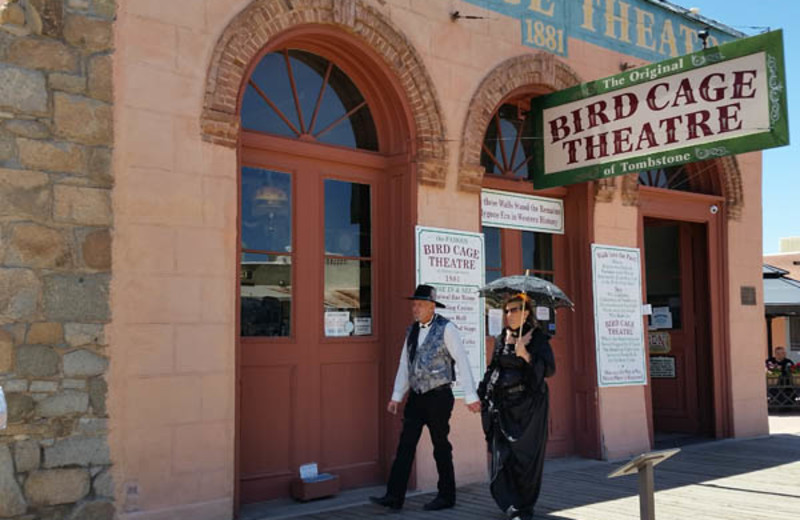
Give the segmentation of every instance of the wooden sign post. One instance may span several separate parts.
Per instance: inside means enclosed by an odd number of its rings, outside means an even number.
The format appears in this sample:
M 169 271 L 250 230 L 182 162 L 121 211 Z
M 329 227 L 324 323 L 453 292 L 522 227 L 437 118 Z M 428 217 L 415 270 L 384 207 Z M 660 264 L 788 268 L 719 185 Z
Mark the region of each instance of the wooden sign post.
M 608 478 L 613 478 L 638 473 L 639 480 L 640 520 L 655 520 L 654 485 L 654 466 L 655 466 L 679 452 L 679 447 L 675 449 L 651 452 L 640 455 L 608 475 Z

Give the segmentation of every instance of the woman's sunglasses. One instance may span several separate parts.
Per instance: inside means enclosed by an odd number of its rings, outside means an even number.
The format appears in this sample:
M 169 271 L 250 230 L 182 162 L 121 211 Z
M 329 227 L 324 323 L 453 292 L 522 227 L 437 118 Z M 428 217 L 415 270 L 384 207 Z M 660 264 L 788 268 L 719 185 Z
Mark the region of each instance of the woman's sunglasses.
M 504 309 L 504 313 L 506 314 L 510 314 L 515 313 L 521 311 L 521 307 L 512 307 L 514 308 L 510 308 Z

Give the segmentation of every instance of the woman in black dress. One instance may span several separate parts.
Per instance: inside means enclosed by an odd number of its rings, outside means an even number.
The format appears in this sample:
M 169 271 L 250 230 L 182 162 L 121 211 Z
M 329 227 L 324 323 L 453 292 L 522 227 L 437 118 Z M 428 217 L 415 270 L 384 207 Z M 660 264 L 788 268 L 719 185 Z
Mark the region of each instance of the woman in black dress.
M 482 403 L 482 420 L 491 459 L 490 470 L 490 491 L 500 509 L 506 513 L 509 519 L 530 520 L 540 491 L 547 436 L 549 401 L 548 387 L 544 379 L 555 374 L 555 362 L 548 335 L 539 327 L 531 312 L 531 303 L 523 294 L 507 301 L 504 307 L 506 326 L 495 342 L 494 354 L 478 390 Z

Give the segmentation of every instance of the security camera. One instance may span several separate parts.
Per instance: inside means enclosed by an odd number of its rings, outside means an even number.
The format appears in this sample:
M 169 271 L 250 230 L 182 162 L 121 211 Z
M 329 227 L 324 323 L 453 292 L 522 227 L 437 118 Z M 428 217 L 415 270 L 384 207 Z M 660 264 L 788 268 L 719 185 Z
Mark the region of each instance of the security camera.
M 697 34 L 702 43 L 703 47 L 703 49 L 707 48 L 708 40 L 710 36 L 710 31 L 708 27 L 703 28 L 705 29 L 700 30 Z
M 709 210 L 712 215 L 713 215 L 717 214 L 719 211 L 719 207 L 715 204 L 714 204 L 709 207 Z

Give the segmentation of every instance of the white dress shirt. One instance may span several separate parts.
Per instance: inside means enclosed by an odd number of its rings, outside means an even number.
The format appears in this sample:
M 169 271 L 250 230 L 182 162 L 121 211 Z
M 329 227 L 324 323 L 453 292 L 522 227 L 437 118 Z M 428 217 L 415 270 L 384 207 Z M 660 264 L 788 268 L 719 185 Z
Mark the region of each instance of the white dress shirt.
M 444 343 L 450 355 L 455 361 L 461 385 L 464 391 L 466 404 L 471 404 L 479 400 L 470 368 L 466 351 L 463 346 L 457 327 L 450 321 L 446 326 L 444 333 Z M 408 358 L 407 340 L 403 346 L 393 389 L 392 400 L 400 403 L 409 389 Z M 429 327 L 433 320 L 433 317 L 427 324 L 421 324 L 417 344 L 422 345 L 429 332 Z

